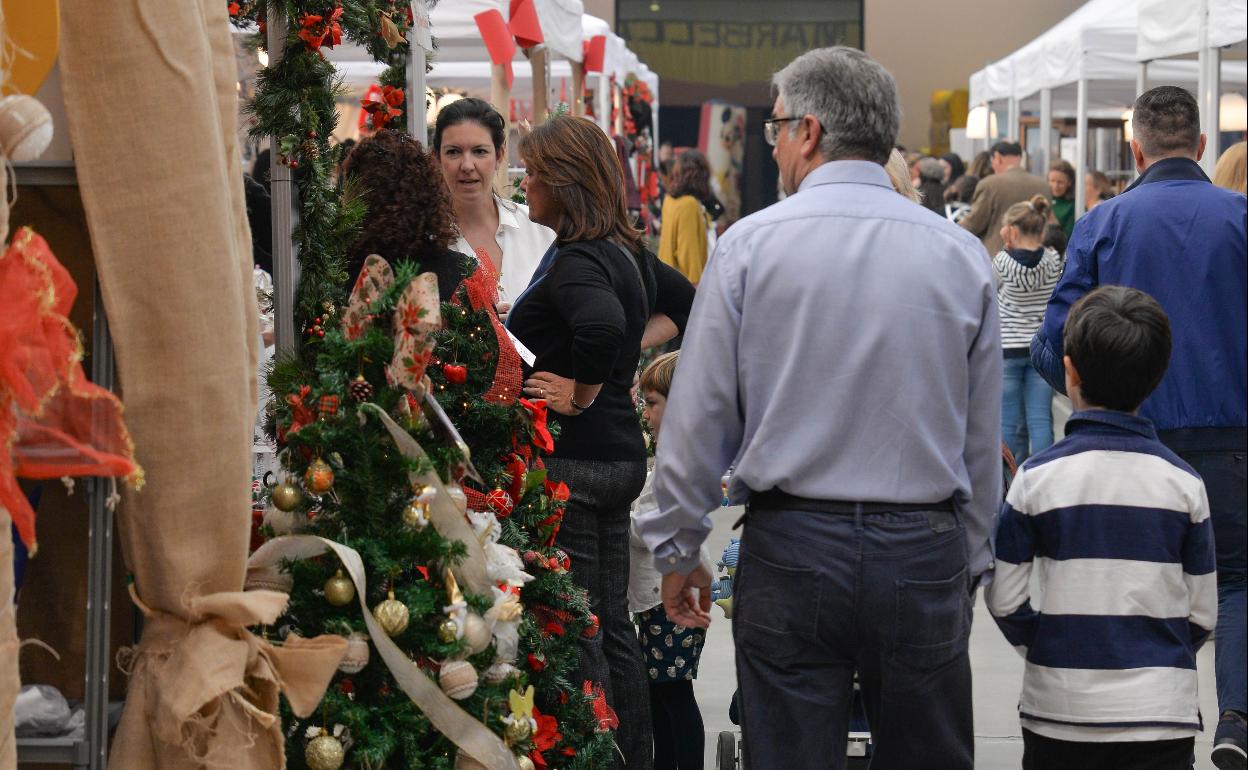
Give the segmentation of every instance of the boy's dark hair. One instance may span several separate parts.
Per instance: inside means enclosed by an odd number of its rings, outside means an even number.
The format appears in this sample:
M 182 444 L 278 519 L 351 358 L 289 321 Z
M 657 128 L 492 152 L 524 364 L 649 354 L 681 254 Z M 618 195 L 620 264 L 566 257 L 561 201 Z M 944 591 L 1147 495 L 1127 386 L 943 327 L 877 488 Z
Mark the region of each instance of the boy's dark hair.
M 993 154 L 998 154 L 1004 156 L 1021 156 L 1023 152 L 1021 145 L 1017 142 L 1006 140 L 1001 140 L 992 145 L 990 152 Z
M 1198 147 L 1201 132 L 1199 108 L 1194 97 L 1185 89 L 1174 86 L 1160 86 L 1150 89 L 1138 97 L 1133 106 L 1132 121 L 1134 138 L 1147 158 L 1154 159 L 1176 154 L 1194 155 Z
M 1169 319 L 1156 300 L 1142 291 L 1122 286 L 1103 286 L 1091 292 L 1076 303 L 1069 313 L 1063 333 L 1064 348 L 1081 380 L 1080 391 L 1089 405 L 1127 412 L 1134 412 L 1160 382 L 1166 370 L 1171 352 L 1171 333 Z

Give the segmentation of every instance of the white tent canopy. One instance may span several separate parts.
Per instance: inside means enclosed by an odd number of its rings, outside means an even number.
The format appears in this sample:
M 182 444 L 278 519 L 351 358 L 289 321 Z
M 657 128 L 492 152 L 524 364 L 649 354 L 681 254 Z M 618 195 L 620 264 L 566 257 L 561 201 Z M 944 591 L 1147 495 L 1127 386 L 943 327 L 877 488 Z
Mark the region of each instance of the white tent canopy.
M 1169 0 L 1091 0 L 1021 49 L 973 74 L 970 80 L 970 104 L 977 105 L 999 100 L 1009 100 L 1009 134 L 1016 132 L 1020 110 L 1038 101 L 1041 125 L 1049 125 L 1055 114 L 1076 115 L 1077 158 L 1072 159 L 1080 175 L 1083 171 L 1088 117 L 1121 115 L 1146 85 L 1175 84 L 1194 90 L 1202 104 L 1202 121 L 1217 126 L 1218 93 L 1225 87 L 1241 89 L 1248 80 L 1248 68 L 1243 61 L 1223 62 L 1202 52 L 1200 61 L 1154 61 L 1144 66 L 1137 49 L 1144 34 L 1154 37 L 1155 49 L 1192 53 L 1202 46 L 1228 45 L 1244 39 L 1246 0 L 1199 0 L 1201 12 L 1193 13 L 1192 3 Z M 1046 162 L 1050 156 L 1051 132 L 1041 130 L 1041 152 Z M 1083 212 L 1083 185 L 1076 185 L 1076 212 Z M 1216 159 L 1217 135 L 1212 132 L 1210 161 Z M 1222 25 L 1217 35 L 1201 23 Z M 1194 24 L 1198 28 L 1194 45 L 1188 28 Z M 1164 27 L 1182 44 L 1160 34 Z M 1181 14 L 1196 21 L 1178 19 Z
M 432 31 L 438 45 L 436 57 L 439 61 L 480 61 L 488 58 L 485 46 L 474 18 L 477 14 L 491 10 L 499 10 L 505 19 L 509 19 L 509 2 L 505 0 L 449 0 L 436 5 L 429 13 Z M 582 41 L 581 20 L 584 10 L 582 0 L 534 0 L 546 47 L 569 61 L 582 61 Z M 524 60 L 523 54 L 517 50 L 516 61 Z
M 1196 53 L 1201 47 L 1200 13 L 1193 13 L 1195 2 L 1175 2 L 1171 0 L 1141 0 L 1135 57 L 1141 62 Z M 1208 38 L 1204 45 L 1208 47 L 1223 47 L 1241 43 L 1248 37 L 1248 0 L 1207 0 Z

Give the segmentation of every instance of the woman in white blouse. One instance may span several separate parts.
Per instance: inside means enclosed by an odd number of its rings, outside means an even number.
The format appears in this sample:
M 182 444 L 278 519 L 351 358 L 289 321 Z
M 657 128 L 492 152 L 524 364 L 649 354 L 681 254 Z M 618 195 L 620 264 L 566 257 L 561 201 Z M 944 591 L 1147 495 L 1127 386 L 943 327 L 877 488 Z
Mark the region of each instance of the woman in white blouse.
M 506 132 L 504 119 L 489 103 L 477 98 L 464 98 L 447 106 L 438 114 L 433 140 L 433 148 L 439 159 L 447 185 L 451 192 L 460 238 L 454 249 L 487 260 L 499 276 L 499 313 L 505 316 L 515 298 L 526 288 L 537 264 L 555 239 L 554 231 L 531 220 L 526 206 L 502 198 L 493 192 L 492 183 L 499 164 L 505 162 L 504 148 Z

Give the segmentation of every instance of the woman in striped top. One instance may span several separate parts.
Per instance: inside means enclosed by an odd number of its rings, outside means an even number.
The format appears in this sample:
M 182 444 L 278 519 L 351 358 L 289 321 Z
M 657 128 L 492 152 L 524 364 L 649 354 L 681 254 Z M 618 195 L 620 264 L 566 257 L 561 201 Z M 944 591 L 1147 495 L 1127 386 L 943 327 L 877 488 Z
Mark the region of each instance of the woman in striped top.
M 1005 248 L 992 260 L 998 277 L 998 296 L 1004 357 L 1004 384 L 1002 400 L 1002 427 L 1005 441 L 1018 462 L 1052 444 L 1053 437 L 1051 405 L 1052 391 L 1031 363 L 1029 353 L 1030 340 L 1042 323 L 1047 303 L 1063 269 L 1062 259 L 1056 251 L 1043 245 L 1043 233 L 1051 214 L 1051 205 L 1045 197 L 1037 195 L 1029 201 L 1014 204 L 1005 212 L 1000 232 Z

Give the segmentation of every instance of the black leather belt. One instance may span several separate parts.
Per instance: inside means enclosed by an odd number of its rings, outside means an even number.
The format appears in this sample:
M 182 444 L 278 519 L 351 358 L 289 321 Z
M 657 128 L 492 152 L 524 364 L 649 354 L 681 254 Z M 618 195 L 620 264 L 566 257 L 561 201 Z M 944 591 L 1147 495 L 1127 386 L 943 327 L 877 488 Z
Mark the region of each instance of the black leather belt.
M 747 506 L 752 510 L 791 510 L 850 515 L 858 513 L 872 514 L 936 511 L 955 512 L 952 498 L 937 502 L 928 503 L 860 502 L 837 500 L 824 500 L 805 498 L 792 495 L 777 489 L 762 492 L 752 492 Z

